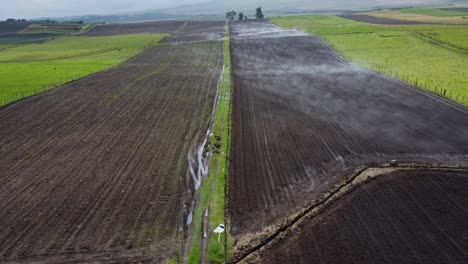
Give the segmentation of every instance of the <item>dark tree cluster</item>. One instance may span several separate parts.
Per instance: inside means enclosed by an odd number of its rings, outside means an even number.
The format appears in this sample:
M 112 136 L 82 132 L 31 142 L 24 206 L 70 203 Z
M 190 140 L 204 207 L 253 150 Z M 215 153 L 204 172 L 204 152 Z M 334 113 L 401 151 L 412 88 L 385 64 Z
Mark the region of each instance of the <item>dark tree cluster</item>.
M 9 18 L 5 21 L 9 22 L 18 21 L 26 21 L 26 19 L 20 19 Z
M 237 14 L 238 16 L 238 20 L 248 20 L 248 17 L 243 14 L 243 12 L 240 12 L 238 15 L 237 12 L 233 10 L 226 13 L 226 19 L 230 20 L 234 20 L 236 17 Z M 259 6 L 256 10 L 256 14 L 255 15 L 256 19 L 263 19 L 264 17 L 264 16 L 262 12 L 262 8 L 260 7 Z
M 226 18 L 230 20 L 234 20 L 237 14 L 234 10 L 230 11 L 226 13 Z
M 262 12 L 262 8 L 260 7 L 259 6 L 256 10 L 256 19 L 263 19 L 264 17 L 264 16 Z

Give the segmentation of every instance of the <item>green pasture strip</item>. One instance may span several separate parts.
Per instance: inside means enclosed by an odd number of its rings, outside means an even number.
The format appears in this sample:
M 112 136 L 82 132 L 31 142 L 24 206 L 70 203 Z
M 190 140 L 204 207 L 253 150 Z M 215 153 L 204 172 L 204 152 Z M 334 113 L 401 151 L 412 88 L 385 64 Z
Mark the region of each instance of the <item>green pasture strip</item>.
M 455 10 L 451 10 L 435 8 L 408 8 L 404 9 L 401 9 L 395 10 L 402 13 L 418 14 L 434 16 L 468 16 L 468 12 L 466 12 Z
M 412 32 L 421 36 L 428 38 L 433 41 L 452 47 L 463 50 L 468 51 L 468 26 L 413 26 L 409 28 L 409 32 Z
M 0 51 L 10 48 L 14 47 L 16 45 L 1 45 L 0 43 Z
M 226 218 L 225 212 L 226 212 L 225 196 L 226 192 L 226 185 L 229 175 L 229 160 L 231 141 L 231 99 L 232 91 L 230 43 L 230 33 L 228 27 L 226 35 L 226 39 L 224 42 L 224 62 L 225 68 L 223 74 L 220 90 L 220 99 L 215 117 L 214 128 L 214 135 L 221 137 L 221 146 L 218 153 L 214 154 L 210 164 L 210 168 L 212 173 L 212 177 L 217 179 L 211 188 L 212 195 L 210 201 L 209 208 L 211 212 L 209 218 L 210 229 L 214 230 L 219 224 L 223 223 L 230 228 L 225 222 Z M 208 250 L 208 263 L 223 263 L 225 255 L 230 259 L 230 244 L 231 240 L 226 239 L 227 245 L 225 249 L 224 236 L 219 243 L 217 235 L 213 234 L 210 238 Z M 225 232 L 222 236 L 229 235 L 229 232 Z M 212 142 L 217 141 L 213 137 Z
M 225 186 L 229 171 L 228 157 L 230 152 L 231 102 L 231 92 L 232 88 L 230 51 L 229 28 L 224 43 L 224 61 L 225 67 L 220 86 L 220 98 L 217 106 L 213 128 L 213 135 L 210 139 L 210 146 L 212 154 L 209 166 L 209 173 L 202 186 L 200 194 L 200 198 L 194 214 L 194 229 L 191 247 L 189 252 L 188 263 L 199 263 L 201 255 L 201 244 L 202 222 L 204 211 L 208 208 L 209 213 L 208 218 L 210 230 L 214 230 L 219 224 L 225 223 Z M 225 232 L 222 236 L 219 243 L 217 234 L 209 234 L 210 238 L 208 249 L 208 263 L 224 263 L 225 255 L 225 235 L 229 232 Z M 230 241 L 228 241 L 228 253 L 230 246 Z
M 70 81 L 75 80 L 95 72 L 101 71 L 120 64 L 140 52 L 145 48 L 157 44 L 166 35 L 160 34 L 143 34 L 139 35 L 131 35 L 104 37 L 63 37 L 40 44 L 30 44 L 11 47 L 0 51 L 0 95 L 0 105 L 5 105 L 16 100 L 36 94 L 56 87 Z
M 274 23 L 287 28 L 297 28 L 313 34 L 317 34 L 325 39 L 349 60 L 362 66 L 400 79 L 440 95 L 464 105 L 468 106 L 468 51 L 468 27 L 460 26 L 414 25 L 375 25 L 357 22 L 334 16 L 297 16 L 293 17 L 280 17 L 271 19 Z

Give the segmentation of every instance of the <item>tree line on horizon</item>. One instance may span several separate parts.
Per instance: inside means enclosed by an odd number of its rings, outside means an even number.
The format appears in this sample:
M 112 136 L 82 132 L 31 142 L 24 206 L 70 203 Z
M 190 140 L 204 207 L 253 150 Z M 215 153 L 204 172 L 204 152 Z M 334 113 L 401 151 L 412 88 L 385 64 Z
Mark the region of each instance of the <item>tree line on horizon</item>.
M 238 20 L 248 20 L 248 17 L 243 14 L 243 12 L 240 12 L 238 15 L 236 11 L 233 10 L 226 13 L 226 18 L 230 20 L 235 20 L 237 14 L 238 16 Z M 255 18 L 258 19 L 263 19 L 264 17 L 261 6 L 260 8 L 259 6 L 256 10 Z

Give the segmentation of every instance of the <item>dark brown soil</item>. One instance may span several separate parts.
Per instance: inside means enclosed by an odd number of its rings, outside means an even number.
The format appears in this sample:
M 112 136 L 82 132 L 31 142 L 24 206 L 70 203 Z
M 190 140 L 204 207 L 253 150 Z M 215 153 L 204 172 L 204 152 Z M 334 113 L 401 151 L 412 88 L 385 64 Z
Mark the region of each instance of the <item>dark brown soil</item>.
M 211 41 L 219 41 L 224 37 L 225 27 L 225 22 L 219 21 L 194 21 L 190 22 L 174 21 L 161 21 L 157 22 L 132 23 L 128 24 L 117 24 L 99 25 L 92 28 L 87 32 L 82 35 L 88 36 L 106 36 L 131 34 L 154 33 L 163 33 L 170 34 L 172 35 L 162 40 L 161 43 L 181 44 L 202 42 Z
M 132 34 L 155 33 L 165 33 L 170 34 L 175 32 L 183 26 L 185 25 L 185 22 L 179 21 L 158 21 L 154 22 L 131 23 L 121 24 L 113 24 L 97 25 L 93 27 L 87 32 L 82 35 L 89 36 L 104 36 L 121 35 Z
M 290 37 L 291 32 L 281 32 L 280 28 L 275 29 L 275 37 L 253 38 L 251 34 L 243 39 L 241 32 L 272 30 L 271 24 L 258 23 L 233 23 L 231 29 L 234 39 L 231 44 L 234 85 L 233 98 L 233 133 L 228 200 L 233 235 L 238 238 L 275 223 L 313 201 L 319 194 L 329 190 L 330 186 L 351 175 L 358 166 L 384 163 L 394 159 L 404 162 L 426 162 L 458 164 L 468 159 L 468 110 L 464 107 L 386 76 L 349 64 L 319 38 L 315 36 L 300 36 Z
M 400 20 L 384 18 L 380 18 L 367 15 L 340 15 L 340 17 L 360 22 L 375 24 L 396 25 L 405 25 L 426 24 L 435 24 L 433 23 L 429 23 L 413 21 Z
M 147 50 L 121 66 L 108 71 L 92 75 L 41 95 L 29 98 L 0 109 L 0 261 L 31 262 L 122 262 L 141 261 L 156 263 L 175 256 L 181 247 L 184 204 L 189 186 L 186 160 L 190 142 L 199 133 L 204 132 L 210 115 L 223 62 L 223 50 L 221 41 L 189 45 L 168 45 Z
M 281 240 L 267 247 L 253 263 L 442 263 L 467 263 L 468 255 L 468 173 L 459 172 L 427 171 L 415 171 L 398 171 L 361 185 L 314 218 L 306 220 Z
M 199 21 L 197 22 L 188 22 L 183 26 L 176 32 L 169 37 L 162 40 L 161 43 L 171 43 L 175 44 L 186 43 L 190 43 L 210 41 L 216 41 L 220 40 L 224 37 L 225 31 L 225 27 L 226 23 L 217 21 Z

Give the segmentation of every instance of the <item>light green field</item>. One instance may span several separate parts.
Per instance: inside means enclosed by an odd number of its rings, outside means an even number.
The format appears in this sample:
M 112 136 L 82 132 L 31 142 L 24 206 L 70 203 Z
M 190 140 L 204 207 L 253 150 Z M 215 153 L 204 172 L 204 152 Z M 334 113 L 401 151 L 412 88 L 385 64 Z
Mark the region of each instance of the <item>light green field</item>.
M 410 31 L 420 35 L 431 39 L 442 44 L 461 49 L 468 51 L 468 26 L 416 26 L 411 27 L 407 27 Z
M 13 45 L 0 45 L 0 51 L 13 47 L 15 46 Z
M 406 26 L 376 25 L 352 21 L 334 16 L 297 16 L 293 17 L 280 17 L 271 19 L 274 23 L 287 28 L 298 28 L 310 33 L 319 35 L 326 39 L 331 45 L 351 61 L 363 66 L 398 78 L 412 84 L 416 84 L 421 87 L 462 104 L 468 105 L 468 52 L 468 27 L 463 26 L 411 25 Z
M 95 72 L 101 71 L 120 64 L 141 51 L 146 47 L 156 45 L 164 35 L 160 34 L 143 34 L 141 35 L 131 35 L 104 37 L 66 37 L 60 38 L 40 44 L 27 44 L 0 50 L 0 84 L 0 105 L 4 105 L 16 100 L 39 93 Z
M 435 16 L 468 16 L 468 12 L 464 12 L 455 10 L 450 10 L 434 8 L 408 8 L 406 9 L 398 9 L 398 11 L 403 13 L 418 14 L 428 15 Z

